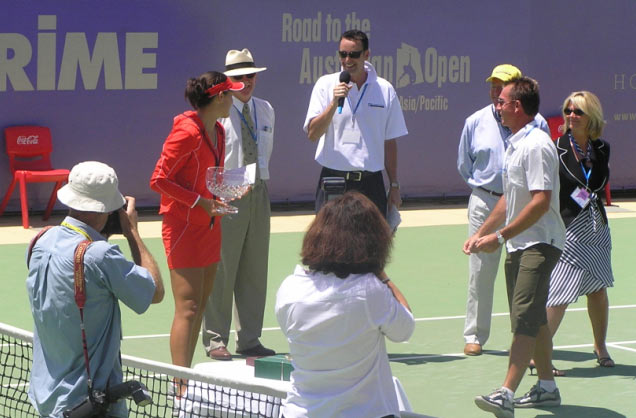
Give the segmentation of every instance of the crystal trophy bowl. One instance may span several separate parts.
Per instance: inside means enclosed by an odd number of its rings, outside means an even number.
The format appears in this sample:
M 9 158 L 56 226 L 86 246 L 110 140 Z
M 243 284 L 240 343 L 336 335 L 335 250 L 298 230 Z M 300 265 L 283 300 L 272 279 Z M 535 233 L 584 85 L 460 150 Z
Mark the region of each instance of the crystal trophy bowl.
M 241 197 L 248 192 L 251 186 L 248 175 L 245 170 L 225 170 L 224 167 L 208 167 L 206 174 L 206 184 L 209 191 L 225 203 Z M 228 204 L 226 208 L 219 208 L 218 212 L 222 214 L 237 214 L 239 209 Z

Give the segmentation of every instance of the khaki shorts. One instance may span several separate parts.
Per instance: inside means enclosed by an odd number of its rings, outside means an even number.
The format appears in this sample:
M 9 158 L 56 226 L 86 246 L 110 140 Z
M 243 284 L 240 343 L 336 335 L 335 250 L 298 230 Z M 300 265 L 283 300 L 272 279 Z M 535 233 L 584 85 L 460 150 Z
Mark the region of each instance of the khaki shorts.
M 561 250 L 548 244 L 541 243 L 522 250 L 515 251 L 507 255 L 505 262 L 505 272 L 512 333 L 536 337 L 540 326 L 547 324 L 546 304 L 548 295 L 550 276 L 553 269 L 560 257 Z

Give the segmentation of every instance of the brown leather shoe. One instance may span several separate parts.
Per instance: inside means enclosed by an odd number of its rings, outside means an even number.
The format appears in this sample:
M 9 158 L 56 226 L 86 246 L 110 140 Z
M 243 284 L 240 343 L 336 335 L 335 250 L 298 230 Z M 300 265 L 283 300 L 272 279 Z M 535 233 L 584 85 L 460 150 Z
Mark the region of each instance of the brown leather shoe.
M 211 359 L 225 361 L 232 360 L 232 357 L 229 351 L 223 346 L 210 350 L 208 354 L 208 355 Z
M 476 343 L 467 343 L 465 346 L 464 350 L 464 354 L 468 356 L 478 356 L 482 354 L 482 348 L 480 344 Z

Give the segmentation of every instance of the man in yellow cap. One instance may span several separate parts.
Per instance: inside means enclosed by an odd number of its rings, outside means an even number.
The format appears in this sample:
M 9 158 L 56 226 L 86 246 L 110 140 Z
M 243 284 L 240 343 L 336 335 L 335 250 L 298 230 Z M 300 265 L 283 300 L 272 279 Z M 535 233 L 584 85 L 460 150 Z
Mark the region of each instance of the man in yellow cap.
M 501 124 L 501 118 L 496 109 L 497 101 L 505 82 L 522 77 L 521 71 L 515 65 L 503 64 L 495 67 L 486 82 L 490 83 L 490 98 L 492 103 L 474 113 L 466 119 L 459 143 L 457 166 L 460 174 L 472 190 L 468 207 L 469 229 L 468 237 L 473 235 L 478 230 L 489 215 L 503 192 L 502 179 L 503 159 L 507 145 L 506 139 L 512 132 Z M 501 248 L 491 253 L 481 252 L 469 255 L 469 277 L 467 306 L 464 333 L 465 346 L 464 353 L 470 356 L 480 355 L 483 347 L 489 338 L 491 321 L 494 286 L 500 260 Z M 538 113 L 534 119 L 540 128 L 549 134 L 547 121 Z

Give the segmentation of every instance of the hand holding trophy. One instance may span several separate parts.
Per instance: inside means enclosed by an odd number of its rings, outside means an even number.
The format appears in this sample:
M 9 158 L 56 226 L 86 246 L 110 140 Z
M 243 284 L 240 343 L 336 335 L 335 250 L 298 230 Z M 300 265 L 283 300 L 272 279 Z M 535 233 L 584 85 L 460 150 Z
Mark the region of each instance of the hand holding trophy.
M 223 167 L 208 167 L 206 174 L 206 182 L 208 190 L 226 204 L 231 201 L 241 197 L 249 191 L 254 181 L 255 173 L 255 164 L 251 164 L 247 166 L 234 169 L 226 169 Z M 228 204 L 226 208 L 219 212 L 225 214 L 237 214 L 239 209 Z

